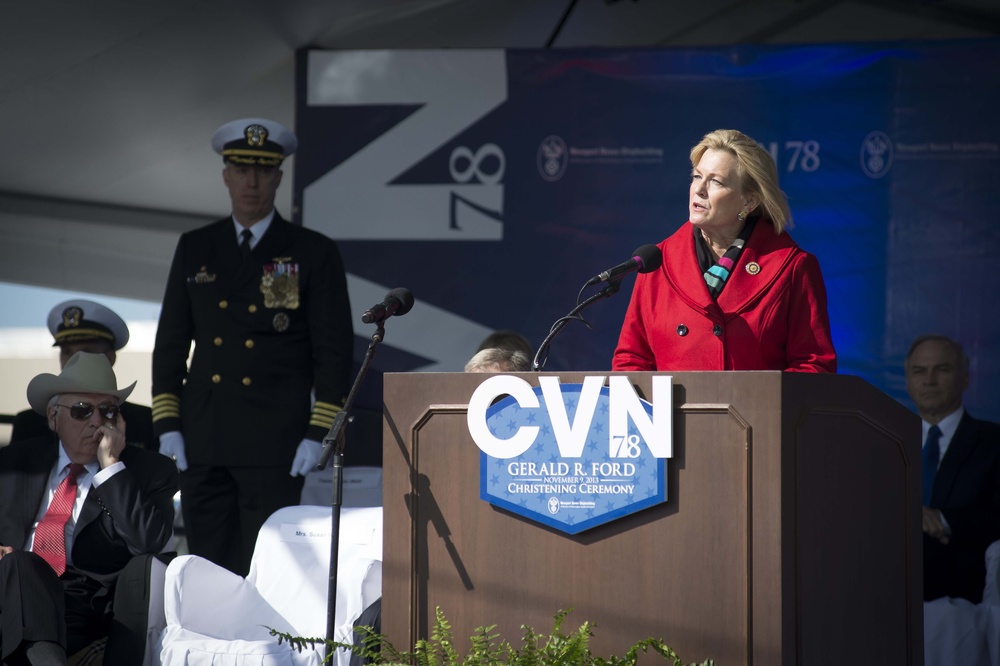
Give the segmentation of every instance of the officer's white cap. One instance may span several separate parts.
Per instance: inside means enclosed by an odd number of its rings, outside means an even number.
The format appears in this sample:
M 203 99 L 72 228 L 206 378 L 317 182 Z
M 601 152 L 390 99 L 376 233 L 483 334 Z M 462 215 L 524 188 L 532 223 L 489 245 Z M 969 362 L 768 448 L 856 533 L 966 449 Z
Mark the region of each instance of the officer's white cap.
M 297 139 L 294 133 L 282 124 L 272 120 L 261 118 L 243 118 L 224 124 L 214 132 L 211 142 L 213 149 L 222 156 L 226 162 L 237 164 L 267 166 L 279 166 L 285 158 L 293 154 L 297 147 Z
M 124 347 L 129 339 L 129 331 L 123 319 L 110 309 L 98 303 L 83 299 L 75 299 L 59 303 L 51 309 L 48 316 L 47 325 L 55 340 L 53 347 L 75 342 L 84 342 L 94 340 L 105 340 L 110 342 L 116 351 Z

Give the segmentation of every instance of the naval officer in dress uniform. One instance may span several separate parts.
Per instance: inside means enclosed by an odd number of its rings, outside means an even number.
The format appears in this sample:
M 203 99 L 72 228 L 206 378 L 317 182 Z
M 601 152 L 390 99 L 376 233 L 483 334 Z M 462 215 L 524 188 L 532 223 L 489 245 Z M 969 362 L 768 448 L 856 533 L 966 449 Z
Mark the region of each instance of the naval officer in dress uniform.
M 246 118 L 222 125 L 212 137 L 212 147 L 224 157 L 222 176 L 233 206 L 231 216 L 181 235 L 169 273 L 153 353 L 153 420 L 163 453 L 174 458 L 180 471 L 181 507 L 190 551 L 242 575 L 247 573 L 257 534 L 266 517 L 281 507 L 298 504 L 304 477 L 319 459 L 323 441 L 349 390 L 353 351 L 353 333 L 344 267 L 336 244 L 324 235 L 284 220 L 274 208 L 275 193 L 282 179 L 281 162 L 295 151 L 297 139 L 288 128 L 268 119 Z M 194 349 L 189 368 L 187 362 L 193 341 Z
M 117 351 L 121 350 L 129 341 L 129 330 L 123 319 L 113 311 L 100 303 L 84 299 L 73 299 L 55 305 L 48 314 L 47 325 L 54 339 L 54 346 L 59 348 L 60 369 L 75 354 L 81 351 L 106 355 L 111 365 L 115 364 Z M 120 414 L 127 425 L 127 443 L 153 450 L 158 449 L 158 442 L 153 433 L 151 408 L 125 401 L 121 406 Z M 18 413 L 14 418 L 10 442 L 51 434 L 46 417 L 30 409 Z

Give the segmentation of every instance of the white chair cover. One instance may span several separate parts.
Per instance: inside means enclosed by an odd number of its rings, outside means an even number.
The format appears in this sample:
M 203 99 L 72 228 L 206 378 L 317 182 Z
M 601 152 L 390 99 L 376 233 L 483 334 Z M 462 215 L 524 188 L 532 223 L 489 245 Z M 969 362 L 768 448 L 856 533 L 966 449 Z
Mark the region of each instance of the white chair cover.
M 924 603 L 924 666 L 1000 666 L 1000 540 L 990 545 L 985 556 L 987 573 L 983 601 L 977 605 L 959 598 L 942 598 Z
M 160 641 L 160 660 L 166 666 L 319 666 L 325 654 L 325 648 L 299 651 L 269 635 L 269 627 L 298 637 L 323 639 L 326 633 L 331 525 L 331 507 L 317 506 L 291 506 L 275 512 L 260 530 L 249 573 L 246 580 L 198 556 L 179 556 L 167 567 L 164 604 L 167 624 Z M 345 508 L 341 509 L 335 639 L 350 643 L 353 624 L 362 611 L 381 595 L 382 508 Z M 347 665 L 351 653 L 339 649 L 335 662 Z
M 150 563 L 149 602 L 147 620 L 147 629 L 142 666 L 154 666 L 160 663 L 158 652 L 159 648 L 158 640 L 161 633 L 165 628 L 166 622 L 164 607 L 164 596 L 166 569 L 167 565 L 157 559 L 153 558 Z
M 373 466 L 344 466 L 342 470 L 342 507 L 369 507 L 382 506 L 382 468 Z M 306 475 L 301 496 L 301 504 L 325 505 L 331 502 L 334 486 L 331 467 L 321 471 L 313 470 Z

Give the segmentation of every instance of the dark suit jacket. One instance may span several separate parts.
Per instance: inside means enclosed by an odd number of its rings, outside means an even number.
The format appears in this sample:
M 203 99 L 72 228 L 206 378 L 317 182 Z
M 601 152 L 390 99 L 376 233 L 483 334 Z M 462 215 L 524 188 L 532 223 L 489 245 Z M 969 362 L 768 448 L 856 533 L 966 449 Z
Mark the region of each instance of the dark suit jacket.
M 159 454 L 128 445 L 120 456 L 125 468 L 97 488 L 91 488 L 76 525 L 71 555 L 74 567 L 106 585 L 111 585 L 128 562 L 134 555 L 158 553 L 168 544 L 174 519 L 173 498 L 178 489 L 178 475 L 174 462 Z M 25 440 L 0 448 L 0 544 L 23 550 L 45 492 L 49 474 L 58 457 L 58 439 L 51 433 L 44 437 Z
M 187 461 L 193 465 L 289 467 L 302 437 L 323 440 L 349 389 L 353 354 L 353 330 L 343 265 L 336 243 L 319 233 L 285 221 L 277 215 L 246 261 L 240 256 L 231 217 L 181 235 L 167 281 L 153 355 L 153 416 L 156 435 L 176 429 L 184 433 Z M 196 344 L 189 371 L 186 364 L 192 340 Z M 315 390 L 316 407 L 311 409 L 311 392 Z
M 121 412 L 126 424 L 127 443 L 147 449 L 157 451 L 159 447 L 158 439 L 154 437 L 152 425 L 152 410 L 148 407 L 127 402 L 121 405 Z M 47 419 L 33 410 L 29 409 L 18 413 L 14 418 L 10 440 L 11 443 L 21 440 L 30 438 L 50 435 Z
M 966 411 L 936 473 L 930 506 L 941 511 L 953 532 L 949 544 L 944 545 L 924 535 L 924 564 L 925 600 L 946 596 L 965 598 L 977 603 L 981 601 L 985 578 L 984 554 L 989 544 L 1000 538 L 1000 424 L 974 419 Z

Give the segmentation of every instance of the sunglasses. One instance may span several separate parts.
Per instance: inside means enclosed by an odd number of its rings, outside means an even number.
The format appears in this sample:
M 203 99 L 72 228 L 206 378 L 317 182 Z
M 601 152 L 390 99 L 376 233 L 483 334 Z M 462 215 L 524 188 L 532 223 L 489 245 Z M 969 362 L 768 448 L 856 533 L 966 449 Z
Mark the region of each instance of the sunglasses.
M 73 405 L 56 404 L 60 407 L 68 408 L 70 415 L 73 419 L 82 421 L 90 418 L 94 413 L 95 409 L 99 412 L 102 418 L 111 422 L 116 419 L 120 410 L 119 406 L 114 404 L 103 404 L 95 406 L 88 403 L 81 402 Z

